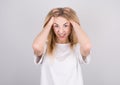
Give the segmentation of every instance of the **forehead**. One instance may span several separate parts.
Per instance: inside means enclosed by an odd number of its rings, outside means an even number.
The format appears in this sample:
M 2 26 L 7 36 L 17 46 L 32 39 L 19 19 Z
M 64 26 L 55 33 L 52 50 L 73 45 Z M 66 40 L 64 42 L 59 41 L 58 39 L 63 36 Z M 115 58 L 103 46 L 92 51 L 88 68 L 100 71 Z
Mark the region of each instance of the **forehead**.
M 54 23 L 59 24 L 71 23 L 65 18 L 63 17 L 56 17 L 55 16 Z

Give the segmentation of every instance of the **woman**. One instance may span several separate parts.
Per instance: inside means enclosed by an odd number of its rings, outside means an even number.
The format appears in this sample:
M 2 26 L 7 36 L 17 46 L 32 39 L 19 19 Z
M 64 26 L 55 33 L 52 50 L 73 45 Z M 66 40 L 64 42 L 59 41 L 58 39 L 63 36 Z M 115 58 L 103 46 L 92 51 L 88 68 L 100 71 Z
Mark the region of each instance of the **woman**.
M 43 29 L 34 40 L 33 44 L 32 46 L 34 51 L 35 57 L 35 64 L 40 63 L 41 67 L 40 81 L 40 85 L 83 85 L 82 74 L 80 64 L 85 63 L 89 63 L 90 57 L 91 44 L 89 39 L 87 35 L 83 30 L 80 25 L 79 20 L 74 10 L 68 7 L 63 7 L 65 8 L 55 8 L 50 11 L 45 19 L 44 26 L 43 24 Z

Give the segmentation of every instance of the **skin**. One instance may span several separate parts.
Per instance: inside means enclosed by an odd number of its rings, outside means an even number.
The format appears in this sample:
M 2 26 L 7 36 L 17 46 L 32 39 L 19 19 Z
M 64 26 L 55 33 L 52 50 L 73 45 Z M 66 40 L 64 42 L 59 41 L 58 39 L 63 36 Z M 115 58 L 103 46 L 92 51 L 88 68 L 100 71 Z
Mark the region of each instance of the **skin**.
M 39 57 L 42 55 L 44 47 L 45 44 L 49 33 L 53 23 L 54 19 L 53 16 L 48 23 L 43 29 L 36 37 L 33 42 L 32 47 L 34 51 L 34 54 Z
M 68 37 L 71 32 L 70 23 L 69 21 L 62 17 L 58 17 L 54 19 L 53 28 L 54 31 L 56 35 L 57 39 L 57 43 L 68 43 L 69 41 L 68 42 Z
M 43 52 L 44 46 L 48 36 L 50 30 L 52 25 L 53 25 L 53 29 L 57 37 L 57 43 L 68 43 L 68 37 L 71 32 L 70 23 L 71 23 L 76 34 L 78 39 L 78 41 L 80 45 L 80 51 L 82 56 L 85 61 L 87 55 L 88 56 L 90 54 L 91 44 L 89 39 L 86 33 L 85 33 L 80 25 L 71 20 L 72 21 L 69 21 L 62 17 L 60 17 L 54 18 L 53 16 L 45 27 L 38 35 L 35 39 L 32 46 L 34 51 L 34 54 L 37 56 L 41 56 Z
M 90 54 L 91 47 L 91 44 L 89 39 L 87 35 L 84 31 L 82 27 L 80 25 L 73 21 L 70 21 L 73 27 L 78 39 L 78 41 L 80 44 L 80 51 L 83 58 L 85 61 L 86 57 Z

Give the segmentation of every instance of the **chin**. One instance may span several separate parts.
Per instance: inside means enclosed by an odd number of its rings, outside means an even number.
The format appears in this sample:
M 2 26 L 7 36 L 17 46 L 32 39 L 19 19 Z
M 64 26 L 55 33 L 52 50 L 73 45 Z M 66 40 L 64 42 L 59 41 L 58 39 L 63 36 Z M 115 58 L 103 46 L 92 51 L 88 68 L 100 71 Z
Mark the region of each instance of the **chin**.
M 67 40 L 65 39 L 59 39 L 59 43 L 67 43 Z

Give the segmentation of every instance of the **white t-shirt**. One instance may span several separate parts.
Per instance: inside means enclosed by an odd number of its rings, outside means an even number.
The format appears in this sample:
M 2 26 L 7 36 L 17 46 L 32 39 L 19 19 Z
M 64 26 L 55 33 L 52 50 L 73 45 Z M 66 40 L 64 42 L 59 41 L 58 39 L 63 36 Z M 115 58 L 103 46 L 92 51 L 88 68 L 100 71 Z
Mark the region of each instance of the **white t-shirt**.
M 47 46 L 45 46 L 44 52 L 41 59 L 40 60 L 38 64 L 39 64 L 41 68 L 40 75 L 40 85 L 83 85 L 83 81 L 82 76 L 81 68 L 80 64 L 88 64 L 90 60 L 90 55 L 84 60 L 83 60 L 81 55 L 80 52 L 80 45 L 78 44 L 76 44 L 73 50 L 71 50 L 70 45 L 69 43 L 65 44 L 58 44 L 57 42 L 56 47 L 56 49 L 54 55 L 52 56 L 56 57 L 54 59 L 47 55 L 46 54 L 46 50 Z M 35 64 L 37 64 L 36 61 L 39 60 L 36 56 L 34 60 Z

